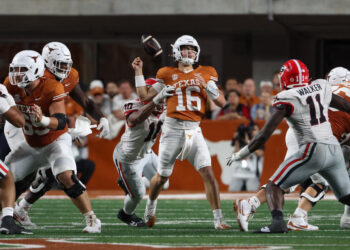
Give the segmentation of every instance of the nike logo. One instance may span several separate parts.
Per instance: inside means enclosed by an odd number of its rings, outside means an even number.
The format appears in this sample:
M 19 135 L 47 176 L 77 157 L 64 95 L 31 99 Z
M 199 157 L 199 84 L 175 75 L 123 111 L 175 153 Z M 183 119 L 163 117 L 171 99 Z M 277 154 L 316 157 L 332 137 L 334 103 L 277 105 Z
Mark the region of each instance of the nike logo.
M 38 101 L 42 98 L 40 97 L 38 98 L 33 99 L 36 101 Z
M 71 83 L 67 83 L 63 85 L 66 87 L 70 85 L 71 85 Z

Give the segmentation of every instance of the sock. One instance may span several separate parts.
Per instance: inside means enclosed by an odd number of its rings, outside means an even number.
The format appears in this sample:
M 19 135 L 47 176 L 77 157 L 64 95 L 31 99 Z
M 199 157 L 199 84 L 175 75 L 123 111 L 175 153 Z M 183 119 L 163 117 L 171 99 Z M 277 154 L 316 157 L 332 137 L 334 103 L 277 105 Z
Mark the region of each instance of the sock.
M 261 205 L 260 201 L 256 196 L 252 196 L 252 197 L 248 199 L 248 203 L 252 206 L 254 211 Z
M 86 219 L 88 217 L 94 215 L 94 212 L 93 211 L 89 211 L 89 212 L 83 214 Z
M 213 213 L 214 219 L 215 221 L 220 220 L 223 218 L 222 211 L 221 209 L 216 209 L 212 211 Z
M 126 214 L 131 215 L 133 214 L 140 201 L 141 200 L 131 198 L 129 195 L 127 195 L 124 200 L 124 205 L 123 209 Z
M 283 220 L 283 212 L 280 210 L 274 210 L 272 211 L 271 212 L 272 218 L 278 220 Z
M 156 206 L 157 204 L 157 200 L 150 200 L 148 197 L 147 202 L 147 206 Z
M 2 217 L 9 216 L 13 217 L 13 215 L 14 209 L 11 207 L 6 207 L 2 209 Z
M 346 205 L 345 204 L 344 211 L 344 215 L 346 215 L 350 216 L 350 206 Z
M 304 210 L 304 209 L 297 207 L 294 213 L 294 215 L 299 217 L 303 217 L 307 216 L 307 211 Z
M 23 198 L 19 203 L 19 207 L 24 209 L 24 210 L 28 211 L 32 205 L 31 203 L 27 202 L 25 198 Z

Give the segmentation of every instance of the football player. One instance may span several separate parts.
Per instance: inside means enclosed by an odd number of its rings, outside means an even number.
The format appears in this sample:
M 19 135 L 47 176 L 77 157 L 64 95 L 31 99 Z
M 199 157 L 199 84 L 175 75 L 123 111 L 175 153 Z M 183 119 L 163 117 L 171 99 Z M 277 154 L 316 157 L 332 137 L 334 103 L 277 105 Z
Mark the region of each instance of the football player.
M 317 227 L 308 223 L 307 216 L 308 211 L 320 200 L 321 200 L 327 191 L 329 184 L 323 177 L 318 174 L 315 174 L 308 180 L 300 184 L 301 188 L 305 191 L 301 193 L 300 201 L 297 208 L 289 220 L 287 226 L 289 230 L 308 231 L 314 231 L 320 229 Z M 256 210 L 260 205 L 266 202 L 265 184 L 255 195 L 246 200 L 237 199 L 234 204 L 237 215 L 237 220 L 242 231 L 248 231 L 248 223 Z M 330 108 L 328 112 L 329 120 L 331 124 L 333 133 L 341 144 L 345 161 L 347 164 L 349 161 L 349 147 L 344 145 L 344 135 L 350 134 L 350 128 L 349 124 L 350 118 L 349 114 Z M 350 79 L 350 74 L 348 70 L 342 67 L 338 67 L 331 70 L 327 78 L 328 82 L 332 85 L 332 91 L 350 102 L 350 95 L 348 83 Z M 291 128 L 289 128 L 286 135 L 286 144 L 288 148 L 285 158 L 286 159 L 296 152 L 297 152 L 299 148 L 297 140 Z M 349 206 L 345 205 L 345 210 L 341 220 L 341 227 L 347 228 L 350 215 Z
M 328 118 L 328 108 L 331 107 L 350 113 L 350 104 L 340 96 L 332 93 L 331 87 L 326 80 L 319 79 L 309 83 L 309 73 L 307 68 L 301 61 L 293 59 L 286 62 L 281 69 L 280 78 L 281 86 L 283 90 L 275 97 L 273 105 L 276 109 L 272 116 L 267 122 L 259 134 L 247 146 L 231 156 L 226 164 L 231 165 L 233 161 L 238 161 L 243 159 L 251 153 L 262 146 L 271 135 L 280 122 L 285 118 L 292 129 L 297 139 L 299 149 L 282 163 L 271 178 L 266 187 L 266 200 L 271 212 L 272 218 L 272 224 L 255 231 L 261 233 L 284 233 L 288 232 L 287 226 L 283 219 L 283 214 L 282 209 L 284 201 L 283 191 L 297 184 L 302 182 L 315 173 L 319 173 L 327 180 L 339 201 L 350 206 L 350 180 L 347 174 L 344 159 L 340 145 L 333 133 Z
M 6 234 L 30 234 L 31 232 L 19 226 L 14 222 L 13 213 L 14 210 L 13 207 L 15 200 L 15 190 L 14 179 L 13 175 L 6 165 L 0 159 L 0 178 L 1 200 L 0 202 L 2 210 L 2 216 L 0 229 L 1 233 Z M 22 113 L 17 109 L 15 102 L 13 98 L 8 92 L 6 87 L 2 84 L 0 84 L 0 115 L 15 126 L 19 128 L 23 127 L 25 123 L 24 117 Z
M 69 94 L 72 99 L 82 106 L 85 112 L 98 122 L 99 120 L 98 130 L 102 130 L 98 137 L 106 137 L 109 133 L 109 126 L 108 121 L 92 99 L 87 97 L 87 96 L 82 90 L 79 85 L 79 74 L 77 70 L 72 67 L 73 60 L 72 62 L 71 54 L 67 46 L 59 42 L 50 42 L 43 47 L 42 54 L 45 64 L 45 68 L 44 77 L 58 81 L 63 85 L 65 93 Z M 35 224 L 31 222 L 28 212 L 33 204 L 49 190 L 56 181 L 49 167 L 39 169 L 35 179 L 31 185 L 30 189 L 19 203 L 16 203 L 14 216 L 24 226 L 28 226 L 35 227 Z M 12 149 L 18 141 L 24 140 L 23 134 L 20 130 L 19 132 L 10 125 L 5 125 L 6 137 Z M 17 197 L 27 189 L 28 187 L 27 183 L 21 183 L 20 187 L 17 187 Z
M 54 177 L 64 186 L 63 190 L 72 200 L 75 205 L 85 217 L 86 222 L 86 226 L 82 231 L 88 233 L 101 233 L 101 223 L 94 213 L 85 187 L 78 179 L 76 175 L 76 166 L 71 149 L 72 141 L 71 137 L 67 132 L 67 119 L 65 113 L 64 99 L 66 96 L 63 85 L 55 80 L 47 77 L 43 77 L 45 68 L 43 58 L 39 53 L 29 50 L 25 50 L 16 54 L 11 63 L 8 79 L 5 83 L 9 93 L 13 95 L 17 106 L 24 116 L 25 120 L 25 125 L 23 131 L 26 140 L 18 143 L 16 148 L 12 150 L 5 160 L 14 175 L 15 182 L 19 182 L 42 166 L 50 165 Z
M 200 51 L 200 47 L 196 40 L 192 36 L 184 35 L 177 39 L 172 47 L 174 59 L 177 63 L 177 67 L 164 67 L 158 70 L 156 77 L 158 82 L 147 90 L 142 71 L 142 62 L 140 58 L 136 58 L 133 63 L 137 92 L 142 101 L 150 100 L 163 90 L 168 84 L 175 94 L 168 97 L 166 102 L 167 110 L 160 140 L 158 159 L 158 172 L 151 180 L 149 196 L 145 211 L 145 221 L 148 226 L 152 227 L 155 222 L 155 218 L 157 198 L 164 184 L 172 173 L 176 158 L 180 160 L 188 159 L 198 172 L 203 180 L 207 197 L 213 212 L 214 220 L 214 227 L 217 229 L 228 229 L 230 228 L 224 220 L 221 209 L 218 185 L 212 170 L 210 154 L 199 125 L 206 110 L 207 104 L 211 98 L 217 106 L 223 107 L 226 102 L 224 97 L 217 87 L 218 76 L 216 70 L 210 66 L 199 66 L 195 68 L 193 65 L 198 62 Z
M 118 211 L 118 218 L 130 226 L 142 227 L 147 225 L 142 219 L 135 215 L 135 210 L 145 194 L 145 187 L 142 175 L 143 173 L 150 180 L 155 175 L 157 166 L 157 155 L 152 151 L 152 147 L 161 130 L 164 120 L 163 109 L 164 111 L 163 99 L 174 94 L 168 91 L 165 87 L 151 102 L 145 103 L 138 100 L 129 101 L 124 104 L 124 114 L 126 118 L 126 127 L 125 132 L 114 150 L 113 157 L 117 170 L 127 192 L 124 202 L 124 207 Z M 148 78 L 146 81 L 147 86 L 152 86 L 156 81 Z

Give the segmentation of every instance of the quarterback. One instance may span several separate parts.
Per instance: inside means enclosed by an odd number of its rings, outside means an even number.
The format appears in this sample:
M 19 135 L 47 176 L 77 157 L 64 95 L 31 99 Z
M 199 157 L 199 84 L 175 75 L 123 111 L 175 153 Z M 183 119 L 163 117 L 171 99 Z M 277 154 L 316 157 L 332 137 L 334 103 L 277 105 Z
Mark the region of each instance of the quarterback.
M 50 166 L 54 175 L 63 186 L 64 191 L 72 200 L 75 205 L 85 217 L 86 222 L 86 226 L 82 231 L 88 233 L 97 233 L 101 232 L 101 223 L 94 213 L 84 185 L 80 182 L 76 176 L 76 166 L 71 149 L 72 137 L 68 134 L 67 121 L 65 113 L 64 100 L 66 96 L 63 85 L 53 79 L 44 77 L 44 61 L 41 55 L 35 51 L 25 50 L 16 54 L 10 65 L 9 82 L 4 82 L 9 92 L 13 96 L 19 110 L 23 113 L 25 120 L 25 125 L 23 131 L 26 141 L 20 141 L 16 147 L 10 153 L 5 160 L 14 175 L 15 182 L 19 182 L 42 166 Z
M 213 212 L 214 220 L 214 227 L 217 229 L 226 229 L 230 228 L 224 220 L 221 209 L 218 185 L 212 170 L 210 154 L 199 125 L 206 110 L 208 102 L 212 99 L 216 105 L 223 107 L 225 104 L 225 99 L 221 92 L 217 88 L 216 84 L 218 77 L 216 70 L 210 66 L 199 66 L 195 68 L 193 65 L 198 62 L 200 51 L 200 46 L 192 36 L 184 35 L 177 39 L 172 46 L 173 55 L 178 67 L 164 67 L 159 69 L 156 75 L 157 81 L 151 88 L 147 89 L 142 72 L 142 62 L 140 58 L 136 58 L 133 63 L 137 93 L 142 101 L 149 101 L 164 89 L 168 91 L 173 91 L 173 95 L 168 97 L 166 101 L 167 109 L 159 145 L 158 166 L 157 174 L 151 179 L 149 197 L 147 201 L 145 212 L 145 221 L 148 226 L 152 227 L 155 222 L 157 198 L 164 184 L 172 173 L 174 165 L 176 159 L 182 160 L 187 159 L 195 168 L 203 179 L 207 197 Z

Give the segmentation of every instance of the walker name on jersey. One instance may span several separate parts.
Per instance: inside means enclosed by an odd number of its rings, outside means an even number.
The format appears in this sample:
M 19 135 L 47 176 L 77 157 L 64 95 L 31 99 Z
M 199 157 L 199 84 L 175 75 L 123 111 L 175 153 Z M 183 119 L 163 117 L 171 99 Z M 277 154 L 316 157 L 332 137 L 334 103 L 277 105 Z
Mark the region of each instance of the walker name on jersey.
M 301 96 L 313 93 L 314 92 L 321 90 L 322 88 L 320 84 L 316 84 L 309 86 L 298 89 L 297 91 Z
M 16 105 L 19 110 L 23 113 L 32 114 L 34 113 L 34 106 L 32 105 L 28 105 L 30 106 L 26 105 L 18 104 Z
M 181 80 L 173 84 L 174 87 L 176 88 L 180 87 L 178 88 L 184 87 L 196 85 L 199 86 L 201 85 L 199 80 L 195 79 L 189 79 L 187 80 Z

